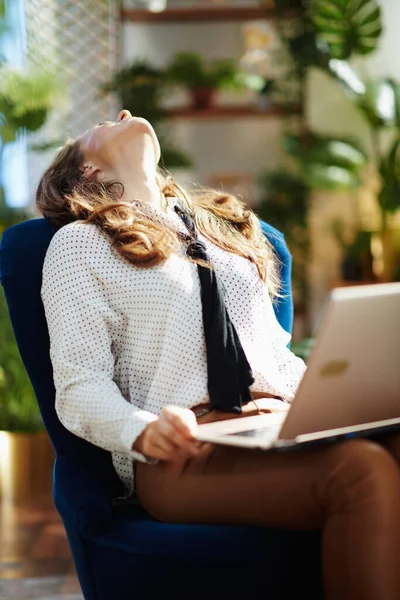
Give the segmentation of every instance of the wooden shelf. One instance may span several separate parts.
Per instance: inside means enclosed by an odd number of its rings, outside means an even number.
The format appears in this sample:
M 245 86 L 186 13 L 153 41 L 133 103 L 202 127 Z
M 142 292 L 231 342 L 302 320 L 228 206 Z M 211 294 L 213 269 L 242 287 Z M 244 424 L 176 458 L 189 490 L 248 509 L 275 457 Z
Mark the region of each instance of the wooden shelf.
M 294 105 L 289 108 L 278 106 L 272 106 L 265 110 L 261 110 L 253 106 L 217 106 L 206 109 L 194 109 L 190 107 L 171 109 L 167 111 L 168 118 L 173 119 L 202 120 L 220 119 L 248 118 L 266 118 L 295 115 L 301 113 L 301 109 L 300 105 Z
M 235 8 L 220 7 L 216 8 L 173 8 L 167 9 L 160 13 L 156 13 L 141 9 L 121 9 L 121 17 L 122 21 L 142 22 L 154 23 L 191 22 L 226 21 L 241 21 L 259 19 L 272 19 L 276 18 L 275 10 L 271 9 L 259 7 L 239 7 Z M 299 11 L 292 9 L 286 13 L 288 18 L 298 16 Z

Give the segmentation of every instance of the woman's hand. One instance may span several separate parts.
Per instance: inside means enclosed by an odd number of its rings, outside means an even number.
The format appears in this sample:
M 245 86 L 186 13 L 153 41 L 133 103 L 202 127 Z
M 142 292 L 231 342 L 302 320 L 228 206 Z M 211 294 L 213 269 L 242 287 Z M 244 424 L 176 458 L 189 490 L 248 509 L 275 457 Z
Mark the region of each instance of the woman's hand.
M 174 406 L 167 406 L 162 411 L 158 419 L 148 424 L 144 430 L 135 442 L 132 449 L 154 458 L 162 460 L 172 460 L 185 456 L 195 456 L 199 454 L 199 449 L 194 438 L 197 428 L 197 423 L 195 415 L 191 410 Z
M 288 403 L 279 399 L 262 397 L 255 400 L 254 402 L 257 406 L 260 411 L 264 413 L 289 412 L 288 411 L 291 405 Z

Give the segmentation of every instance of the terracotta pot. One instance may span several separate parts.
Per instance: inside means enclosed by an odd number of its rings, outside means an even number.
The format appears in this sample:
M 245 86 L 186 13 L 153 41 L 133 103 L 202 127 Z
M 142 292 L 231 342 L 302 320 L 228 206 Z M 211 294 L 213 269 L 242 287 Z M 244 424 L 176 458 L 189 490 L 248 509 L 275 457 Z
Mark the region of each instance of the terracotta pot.
M 0 430 L 0 498 L 7 501 L 22 502 L 39 495 L 51 493 L 52 485 L 52 471 L 55 455 L 49 439 L 47 433 L 43 431 L 31 434 L 25 433 L 12 433 Z
M 210 88 L 198 88 L 191 91 L 193 108 L 198 109 L 206 109 L 211 107 L 214 103 L 217 92 L 217 90 Z

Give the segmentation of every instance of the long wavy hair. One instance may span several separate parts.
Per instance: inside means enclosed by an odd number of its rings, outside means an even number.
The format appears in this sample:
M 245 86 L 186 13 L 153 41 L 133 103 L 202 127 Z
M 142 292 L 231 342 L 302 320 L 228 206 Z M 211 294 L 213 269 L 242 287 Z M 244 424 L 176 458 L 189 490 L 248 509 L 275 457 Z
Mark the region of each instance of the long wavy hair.
M 177 237 L 173 230 L 152 220 L 139 210 L 137 202 L 122 201 L 123 185 L 117 182 L 101 182 L 83 176 L 80 168 L 85 160 L 77 141 L 70 140 L 58 152 L 53 162 L 42 177 L 37 190 L 36 201 L 38 211 L 58 229 L 71 222 L 79 220 L 88 223 L 93 223 L 110 238 L 112 247 L 123 257 L 137 267 L 149 268 L 167 259 L 177 248 Z M 267 285 L 272 297 L 279 296 L 279 280 L 277 259 L 270 244 L 263 235 L 258 219 L 251 209 L 232 195 L 212 190 L 196 190 L 189 193 L 176 183 L 171 176 L 159 170 L 157 176 L 159 187 L 165 197 L 177 197 L 185 202 L 199 231 L 208 239 L 222 249 L 250 260 L 257 268 L 260 277 Z

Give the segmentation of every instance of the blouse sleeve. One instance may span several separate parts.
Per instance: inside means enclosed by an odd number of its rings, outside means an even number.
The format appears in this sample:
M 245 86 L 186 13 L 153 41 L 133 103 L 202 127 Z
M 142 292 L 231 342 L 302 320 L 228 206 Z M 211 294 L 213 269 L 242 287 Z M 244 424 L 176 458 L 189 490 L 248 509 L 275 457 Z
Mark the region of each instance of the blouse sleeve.
M 123 317 L 114 310 L 106 295 L 105 289 L 93 266 L 88 250 L 87 235 L 93 235 L 92 225 L 74 226 L 63 228 L 57 232 L 52 241 L 45 257 L 41 292 L 50 338 L 50 354 L 56 391 L 56 412 L 61 422 L 69 431 L 108 451 L 125 453 L 142 462 L 148 461 L 144 455 L 132 450 L 132 445 L 147 425 L 158 418 L 155 414 L 140 409 L 125 398 L 114 380 L 114 360 L 110 330 Z
M 304 361 L 293 353 L 288 346 L 291 340 L 291 334 L 286 331 L 280 324 L 272 310 L 271 312 L 272 343 L 274 348 L 274 354 L 285 391 L 284 397 L 288 402 L 292 401 L 306 370 L 306 365 Z

